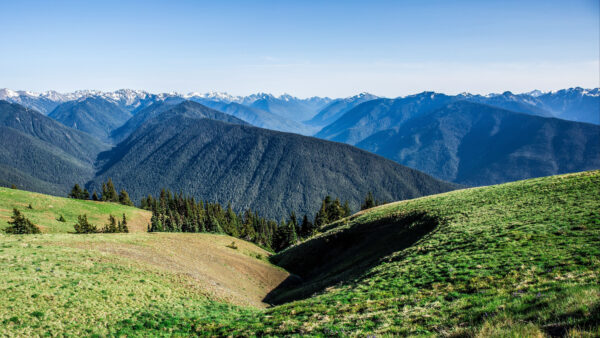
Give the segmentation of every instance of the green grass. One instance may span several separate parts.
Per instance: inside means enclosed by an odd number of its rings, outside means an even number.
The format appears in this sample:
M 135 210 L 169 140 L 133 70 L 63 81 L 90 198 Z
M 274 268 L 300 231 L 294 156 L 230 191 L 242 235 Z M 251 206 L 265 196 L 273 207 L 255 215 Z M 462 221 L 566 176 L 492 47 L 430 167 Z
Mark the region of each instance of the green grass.
M 179 318 L 193 317 L 203 321 L 218 324 L 232 319 L 234 314 L 258 311 L 211 301 L 187 279 L 180 276 L 149 268 L 134 261 L 95 251 L 68 247 L 84 240 L 111 242 L 136 241 L 138 235 L 87 235 L 49 234 L 16 236 L 0 235 L 0 336 L 74 335 L 117 335 L 119 328 L 125 324 L 131 325 L 134 330 L 159 329 L 165 334 L 174 332 L 167 325 L 156 322 L 150 314 L 145 317 L 144 313 L 162 313 Z M 186 332 L 193 331 L 195 327 L 182 325 Z M 136 316 L 144 316 L 133 321 Z
M 125 212 L 131 231 L 144 231 L 150 217 L 150 212 L 135 208 L 113 203 L 100 202 L 77 200 L 41 194 L 20 190 L 0 187 L 0 231 L 8 226 L 7 222 L 11 219 L 13 207 L 19 209 L 24 215 L 41 228 L 43 233 L 60 233 L 73 232 L 73 226 L 77 220 L 77 216 L 81 214 L 87 214 L 90 222 L 100 228 L 107 222 L 110 214 L 118 218 Z M 61 222 L 57 220 L 62 214 L 67 222 Z M 27 208 L 31 203 L 32 209 Z
M 427 232 L 414 244 L 379 259 L 378 263 L 349 279 L 327 288 L 309 298 L 273 307 L 265 312 L 240 315 L 237 320 L 226 323 L 211 331 L 216 334 L 249 335 L 253 334 L 284 335 L 290 334 L 339 335 L 393 334 L 398 335 L 491 336 L 600 335 L 600 287 L 598 283 L 600 258 L 600 171 L 536 179 L 495 186 L 469 189 L 380 206 L 331 225 L 326 233 L 279 254 L 274 260 L 287 261 L 286 265 L 293 273 L 295 264 L 300 267 L 307 256 L 315 253 L 308 249 L 316 241 L 332 246 L 341 233 L 353 230 L 363 230 L 386 221 L 396 222 L 416 212 L 438 220 L 438 225 L 433 231 Z M 320 256 L 324 264 L 335 257 Z M 198 327 L 208 323 L 201 320 L 193 320 Z M 159 319 L 165 315 L 155 314 Z
M 281 288 L 282 294 L 298 299 L 263 311 L 212 302 L 174 276 L 148 270 L 129 261 L 80 249 L 73 249 L 56 244 L 81 235 L 0 236 L 0 330 L 0 334 L 41 335 L 46 333 L 152 335 L 182 334 L 229 335 L 314 335 L 337 336 L 376 334 L 431 336 L 545 336 L 549 335 L 600 336 L 600 171 L 582 173 L 534 179 L 495 186 L 468 189 L 385 205 L 362 212 L 327 227 L 325 233 L 278 254 L 273 260 L 306 278 L 305 283 Z M 373 236 L 379 236 L 385 245 L 377 246 L 363 241 L 377 242 Z M 352 251 L 353 246 L 361 246 L 368 254 Z M 319 260 L 329 268 L 319 270 Z

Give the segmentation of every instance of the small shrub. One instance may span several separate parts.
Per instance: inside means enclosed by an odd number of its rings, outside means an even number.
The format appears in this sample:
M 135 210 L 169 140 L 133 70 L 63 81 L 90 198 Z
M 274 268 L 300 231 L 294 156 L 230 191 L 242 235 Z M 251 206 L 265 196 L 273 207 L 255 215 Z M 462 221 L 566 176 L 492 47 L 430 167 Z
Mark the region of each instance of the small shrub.
M 235 242 L 233 241 L 232 240 L 231 244 L 227 245 L 226 247 L 236 250 L 238 249 L 238 248 Z
M 66 222 L 66 220 L 63 215 L 59 215 L 61 216 L 58 218 L 57 217 L 57 221 L 64 222 Z
M 11 189 L 17 189 L 16 185 L 12 184 L 11 187 Z
M 31 202 L 30 204 L 29 202 L 28 209 L 33 209 Z

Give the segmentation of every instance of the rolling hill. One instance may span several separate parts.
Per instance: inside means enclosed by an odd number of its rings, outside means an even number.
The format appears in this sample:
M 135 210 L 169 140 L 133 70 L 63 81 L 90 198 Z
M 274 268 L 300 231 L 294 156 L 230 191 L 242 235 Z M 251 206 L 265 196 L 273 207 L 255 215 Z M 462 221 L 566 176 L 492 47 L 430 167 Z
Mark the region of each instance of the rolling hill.
M 122 125 L 131 117 L 130 113 L 120 108 L 115 104 L 107 100 L 96 97 L 90 97 L 79 100 L 66 102 L 60 105 L 47 115 L 66 126 L 85 132 L 104 142 L 110 142 L 110 136 L 111 132 Z
M 152 212 L 115 203 L 90 201 L 59 197 L 21 190 L 0 187 L 0 231 L 8 226 L 7 222 L 11 217 L 13 208 L 17 208 L 35 224 L 39 225 L 43 233 L 66 233 L 73 232 L 73 225 L 77 222 L 77 215 L 86 214 L 90 222 L 100 228 L 107 223 L 109 215 L 120 217 L 124 214 L 126 215 L 130 232 L 146 232 Z M 66 222 L 57 221 L 61 216 L 65 217 Z M 31 203 L 32 209 L 27 208 Z
M 463 101 L 459 101 L 448 105 L 434 112 L 410 120 L 396 128 L 379 132 L 358 143 L 357 146 L 413 168 L 423 171 L 441 179 L 471 186 L 495 184 L 522 179 L 600 168 L 600 126 L 563 120 L 554 118 L 547 118 L 517 113 L 489 106 Z
M 450 190 L 456 186 L 432 178 L 419 172 L 350 146 L 320 140 L 313 138 L 213 120 L 193 118 L 179 114 L 172 109 L 156 119 L 148 121 L 128 138 L 111 150 L 100 155 L 98 165 L 100 169 L 97 175 L 88 186 L 88 190 L 99 189 L 101 183 L 111 177 L 117 186 L 126 189 L 135 201 L 149 194 L 157 195 L 163 187 L 204 200 L 215 201 L 225 204 L 230 201 L 236 211 L 249 208 L 266 217 L 279 218 L 294 210 L 300 215 L 305 213 L 312 214 L 317 211 L 323 198 L 328 194 L 350 202 L 350 206 L 356 210 L 369 190 L 380 200 L 393 200 L 409 198 Z
M 52 234 L 21 236 L 0 235 L 0 285 L 9 292 L 0 292 L 0 335 L 50 335 L 54 334 L 136 336 L 180 335 L 251 336 L 315 335 L 320 336 L 376 335 L 423 336 L 596 336 L 600 329 L 600 288 L 597 282 L 600 252 L 600 170 L 455 191 L 375 207 L 323 227 L 321 233 L 272 257 L 271 261 L 287 269 L 291 274 L 266 262 L 269 253 L 251 244 L 227 236 L 206 234 L 98 234 L 92 235 Z M 265 309 L 261 300 L 280 304 Z M 238 249 L 227 247 L 234 240 Z
M 85 133 L 66 127 L 34 110 L 4 101 L 0 101 L 0 165 L 0 185 L 8 186 L 14 184 L 23 189 L 61 195 L 66 194 L 75 182 L 83 183 L 91 179 L 94 175 L 93 164 L 99 152 L 109 149 L 108 145 L 104 144 Z

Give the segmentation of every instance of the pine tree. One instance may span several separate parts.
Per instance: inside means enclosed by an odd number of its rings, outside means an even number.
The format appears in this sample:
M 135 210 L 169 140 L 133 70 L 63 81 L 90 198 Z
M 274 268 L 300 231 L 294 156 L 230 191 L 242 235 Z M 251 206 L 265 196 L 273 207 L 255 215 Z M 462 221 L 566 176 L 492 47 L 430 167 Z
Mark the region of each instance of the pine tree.
M 301 226 L 300 234 L 302 238 L 307 238 L 313 235 L 316 231 L 312 222 L 310 222 L 307 215 L 305 214 L 302 221 Z
M 97 191 L 94 191 L 92 196 L 92 200 L 95 201 L 99 201 L 99 198 L 96 192 Z
M 96 226 L 93 225 L 89 223 L 86 213 L 78 216 L 78 220 L 76 224 L 74 226 L 75 232 L 79 234 L 94 233 L 98 232 Z
M 365 198 L 365 200 L 361 206 L 361 210 L 365 210 L 376 206 L 376 204 L 373 195 L 371 191 L 370 190 Z
M 329 223 L 334 222 L 342 218 L 344 213 L 340 201 L 336 198 L 334 201 L 329 203 L 326 208 L 327 214 L 328 219 Z
M 107 199 L 105 200 L 112 202 L 119 202 L 119 197 L 113 183 L 111 178 L 109 178 L 107 184 L 106 183 L 107 195 Z
M 129 230 L 127 225 L 127 221 L 125 213 L 123 213 L 123 217 L 121 222 L 121 226 L 122 226 L 121 232 L 125 233 L 129 233 Z
M 352 213 L 352 212 L 349 205 L 348 201 L 345 201 L 343 207 L 342 206 L 343 213 L 343 217 L 347 217 L 351 215 Z
M 80 197 L 80 199 L 88 200 L 90 197 L 90 195 L 87 189 L 84 188 L 84 189 Z
M 127 192 L 123 189 L 120 191 L 119 198 L 119 203 L 121 204 L 130 206 L 134 206 L 133 202 L 131 201 L 129 196 Z
M 102 185 L 102 191 L 101 195 L 102 201 L 108 201 L 108 195 L 109 195 L 106 183 L 103 182 Z
M 11 216 L 12 220 L 7 222 L 10 226 L 3 230 L 8 234 L 38 234 L 42 231 L 28 219 L 17 209 L 13 207 L 13 215 Z
M 104 228 L 103 228 L 102 232 L 107 233 L 117 233 L 119 229 L 118 228 L 117 222 L 115 217 L 111 214 L 109 216 L 109 223 L 105 224 Z
M 83 192 L 78 184 L 75 184 L 71 191 L 69 195 L 70 198 L 79 199 L 81 199 Z
M 322 202 L 321 208 L 320 208 L 315 217 L 314 223 L 315 227 L 319 228 L 329 223 L 329 220 L 327 211 L 328 205 L 328 201 L 330 201 L 329 196 L 327 196 Z

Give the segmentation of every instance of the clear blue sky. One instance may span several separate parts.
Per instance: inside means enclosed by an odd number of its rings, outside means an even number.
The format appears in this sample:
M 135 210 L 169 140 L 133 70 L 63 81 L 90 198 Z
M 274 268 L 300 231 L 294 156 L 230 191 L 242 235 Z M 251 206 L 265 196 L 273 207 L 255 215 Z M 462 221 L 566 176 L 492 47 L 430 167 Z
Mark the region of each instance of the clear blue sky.
M 255 92 L 288 93 L 299 96 L 347 96 L 364 91 L 392 97 L 428 90 L 455 93 L 466 91 L 484 93 L 508 90 L 519 92 L 537 89 L 548 90 L 574 86 L 599 87 L 600 13 L 599 0 L 527 1 L 220 1 L 28 1 L 0 0 L 0 87 L 39 91 L 51 89 L 66 91 L 78 89 L 112 90 L 122 88 L 144 89 L 153 92 L 226 91 L 232 94 L 243 95 Z

